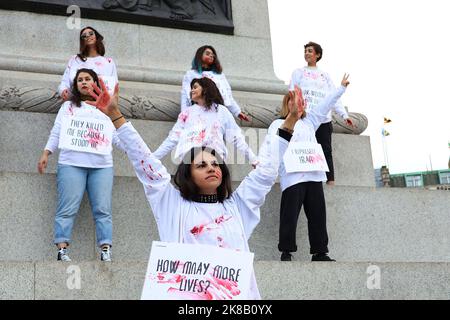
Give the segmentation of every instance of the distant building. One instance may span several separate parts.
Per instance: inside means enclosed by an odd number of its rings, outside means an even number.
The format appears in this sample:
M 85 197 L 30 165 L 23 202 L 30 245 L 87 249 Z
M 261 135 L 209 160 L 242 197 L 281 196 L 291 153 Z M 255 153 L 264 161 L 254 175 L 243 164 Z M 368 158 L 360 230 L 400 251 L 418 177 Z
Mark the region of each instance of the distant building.
M 383 187 L 383 183 L 381 175 L 381 168 L 373 170 L 375 171 L 375 177 L 376 187 Z
M 429 171 L 407 173 L 395 174 L 390 174 L 390 187 L 409 187 L 424 188 L 441 189 L 450 190 L 450 169 L 441 170 Z

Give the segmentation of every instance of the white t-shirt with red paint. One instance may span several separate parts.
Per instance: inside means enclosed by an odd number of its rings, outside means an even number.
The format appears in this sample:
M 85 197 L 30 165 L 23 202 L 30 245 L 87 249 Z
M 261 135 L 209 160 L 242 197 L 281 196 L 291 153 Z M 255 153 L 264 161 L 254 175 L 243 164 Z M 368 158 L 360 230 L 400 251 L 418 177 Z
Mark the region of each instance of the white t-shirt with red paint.
M 289 89 L 293 90 L 296 85 L 300 87 L 306 103 L 306 111 L 308 112 L 318 106 L 326 97 L 328 95 L 334 92 L 336 88 L 328 73 L 325 72 L 316 67 L 309 67 L 307 66 L 302 68 L 294 70 L 292 74 Z M 332 116 L 331 111 L 333 110 L 343 118 L 347 120 L 348 114 L 340 100 L 337 100 L 331 107 L 327 114 L 327 122 L 332 121 Z
M 263 204 L 266 196 L 275 182 L 278 172 L 279 162 L 287 148 L 288 142 L 277 135 L 271 136 L 271 145 L 270 158 L 262 158 L 256 169 L 251 171 L 229 198 L 222 203 L 201 203 L 187 200 L 182 197 L 179 191 L 171 183 L 171 177 L 166 169 L 150 150 L 130 122 L 117 129 L 117 134 L 135 170 L 137 176 L 144 187 L 145 194 L 155 217 L 161 241 L 196 244 L 203 244 L 243 251 L 249 251 L 248 241 L 254 229 L 260 220 L 260 208 Z M 253 273 L 249 299 L 261 299 Z
M 113 77 L 116 83 L 118 82 L 118 78 L 117 73 L 116 66 L 112 58 L 101 56 L 94 57 L 90 57 L 86 58 L 86 61 L 82 61 L 77 55 L 74 55 L 69 61 L 65 71 L 63 75 L 62 80 L 58 88 L 59 95 L 61 95 L 64 90 L 67 89 L 71 92 L 71 88 L 75 76 L 77 71 L 82 68 L 92 69 L 100 76 L 104 76 Z
M 112 144 L 122 150 L 119 139 L 117 137 L 114 126 L 109 118 L 95 107 L 85 103 L 86 102 L 81 102 L 80 108 L 70 101 L 66 101 L 59 110 L 55 120 L 54 125 L 49 136 L 45 149 L 53 153 L 58 149 L 59 142 L 63 117 L 77 117 L 81 116 L 93 119 L 103 120 L 110 124 L 110 130 L 113 130 L 113 137 Z M 82 152 L 65 149 L 61 149 L 59 156 L 58 163 L 68 165 L 91 168 L 105 168 L 113 166 L 113 161 L 112 154 L 105 155 L 86 152 Z
M 225 160 L 228 153 L 225 143 L 225 141 L 233 144 L 236 148 L 240 150 L 251 163 L 257 158 L 246 142 L 242 131 L 228 110 L 223 105 L 212 105 L 210 109 L 195 104 L 179 114 L 178 119 L 168 136 L 154 153 L 154 155 L 157 159 L 161 159 L 174 148 L 176 148 L 174 158 L 180 160 L 187 151 L 194 147 L 206 146 L 220 153 L 221 157 Z
M 311 109 L 303 119 L 298 120 L 294 127 L 294 131 L 290 142 L 312 142 L 317 143 L 315 132 L 321 124 L 327 122 L 328 120 L 327 116 L 330 109 L 342 95 L 347 88 L 340 86 L 325 97 L 315 108 Z M 283 160 L 281 161 L 279 170 L 280 180 L 280 186 L 282 191 L 293 185 L 304 182 L 313 181 L 315 182 L 326 181 L 326 176 L 325 171 L 292 172 L 287 174 Z M 276 119 L 270 126 L 265 140 L 261 146 L 259 157 L 263 156 L 270 157 L 272 152 L 270 146 L 271 138 L 267 138 L 268 137 L 276 135 L 278 130 L 282 125 L 284 120 L 280 119 Z

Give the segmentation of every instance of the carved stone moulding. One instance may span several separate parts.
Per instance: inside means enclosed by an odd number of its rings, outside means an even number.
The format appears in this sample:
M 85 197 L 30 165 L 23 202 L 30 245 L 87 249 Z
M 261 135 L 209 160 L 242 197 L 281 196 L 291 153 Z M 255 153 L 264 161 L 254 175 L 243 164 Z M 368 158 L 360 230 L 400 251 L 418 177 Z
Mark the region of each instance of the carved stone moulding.
M 0 91 L 0 110 L 11 110 L 32 112 L 53 113 L 57 113 L 62 103 L 57 94 L 54 90 L 47 88 L 27 87 L 5 86 Z M 180 109 L 179 102 L 166 97 L 154 96 L 120 95 L 119 102 L 121 110 L 125 117 L 131 119 L 135 119 L 176 122 Z M 251 122 L 238 121 L 241 126 L 261 128 L 268 128 L 271 123 L 280 116 L 275 108 L 260 104 L 255 104 L 245 103 L 241 105 L 242 110 L 250 116 Z M 361 114 L 349 112 L 349 116 L 354 123 L 354 127 L 348 127 L 340 117 L 333 114 L 333 129 L 335 133 L 356 134 L 360 134 L 367 128 L 368 122 L 367 117 Z
M 81 16 L 85 18 L 129 23 L 190 30 L 233 35 L 234 29 L 232 18 L 231 0 L 88 0 L 0 0 L 0 8 L 11 10 L 26 11 L 47 14 L 68 16 L 68 12 L 76 13 L 76 11 L 71 11 L 67 12 L 70 6 L 77 6 L 81 11 Z

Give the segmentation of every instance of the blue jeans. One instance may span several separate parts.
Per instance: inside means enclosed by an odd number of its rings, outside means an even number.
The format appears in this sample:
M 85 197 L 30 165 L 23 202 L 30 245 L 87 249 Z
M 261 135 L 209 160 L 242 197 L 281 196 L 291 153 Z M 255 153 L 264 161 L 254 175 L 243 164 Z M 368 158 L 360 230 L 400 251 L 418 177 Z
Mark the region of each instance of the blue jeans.
M 76 215 L 78 212 L 85 190 L 87 191 L 92 210 L 96 228 L 97 245 L 100 246 L 104 244 L 112 245 L 112 204 L 113 168 L 85 168 L 58 164 L 57 173 L 57 180 L 58 202 L 55 219 L 54 230 L 54 244 L 65 242 L 70 243 L 72 231 Z

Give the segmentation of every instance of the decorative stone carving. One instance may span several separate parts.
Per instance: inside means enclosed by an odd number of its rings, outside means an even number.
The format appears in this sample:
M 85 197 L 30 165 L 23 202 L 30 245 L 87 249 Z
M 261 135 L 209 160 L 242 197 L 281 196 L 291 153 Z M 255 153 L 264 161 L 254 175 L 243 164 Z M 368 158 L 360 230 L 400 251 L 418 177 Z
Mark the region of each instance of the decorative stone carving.
M 148 98 L 143 96 L 126 96 L 120 95 L 119 104 L 122 112 L 126 118 L 130 118 L 147 120 L 170 121 L 176 121 L 180 110 L 180 107 L 179 103 L 167 98 L 161 97 L 152 97 Z
M 183 29 L 226 34 L 231 35 L 235 32 L 232 17 L 231 0 L 88 0 L 23 0 L 19 1 L 15 0 L 0 0 L 0 8 L 4 9 L 21 10 L 46 14 L 49 13 L 67 16 L 66 8 L 72 5 L 77 5 L 83 13 L 83 18 L 97 19 L 172 28 L 179 28 Z
M 362 114 L 358 113 L 348 112 L 349 117 L 352 121 L 354 126 L 352 127 L 348 126 L 345 122 L 340 116 L 333 113 L 332 118 L 333 132 L 335 133 L 354 134 L 358 135 L 362 133 L 366 129 L 368 125 L 368 120 L 366 116 Z
M 161 2 L 164 2 L 170 9 L 170 18 L 176 20 L 193 19 L 195 15 L 209 13 L 214 15 L 217 14 L 213 0 L 198 0 L 201 8 L 194 7 L 191 0 L 105 0 L 102 5 L 106 9 L 112 9 L 121 8 L 130 11 L 135 11 L 140 9 L 152 11 L 153 7 L 161 8 Z
M 57 113 L 62 101 L 58 99 L 58 95 L 55 91 L 48 88 L 25 87 L 19 88 L 12 86 L 2 87 L 0 91 L 0 110 L 13 110 L 33 112 Z
M 0 90 L 0 110 L 12 110 L 34 112 L 53 113 L 57 113 L 62 103 L 55 91 L 48 88 L 25 87 L 21 88 L 12 86 L 4 87 Z M 166 97 L 156 96 L 134 96 L 121 95 L 119 101 L 120 107 L 122 112 L 126 118 L 135 119 L 176 122 L 180 109 L 179 102 Z M 250 116 L 251 122 L 245 122 L 238 120 L 239 125 L 247 127 L 267 128 L 273 121 L 279 117 L 279 110 L 260 104 L 247 104 L 243 103 L 241 106 L 242 110 Z M 363 115 L 358 113 L 348 113 L 355 126 L 353 128 L 346 125 L 342 118 L 333 114 L 333 129 L 335 133 L 356 134 L 360 134 L 367 128 L 368 122 L 367 118 Z

